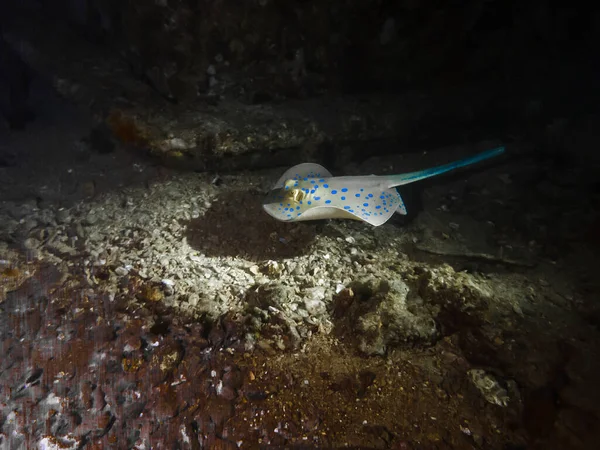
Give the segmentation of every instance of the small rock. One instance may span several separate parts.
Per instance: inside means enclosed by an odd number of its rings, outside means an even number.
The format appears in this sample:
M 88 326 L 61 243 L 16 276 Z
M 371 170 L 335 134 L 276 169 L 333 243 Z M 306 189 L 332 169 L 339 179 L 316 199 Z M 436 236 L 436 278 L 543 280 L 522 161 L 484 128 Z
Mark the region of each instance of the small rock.
M 91 212 L 84 218 L 83 223 L 83 224 L 89 226 L 94 225 L 98 220 L 98 216 L 93 212 Z
M 63 209 L 58 210 L 56 213 L 56 220 L 58 224 L 63 224 L 69 222 L 70 218 L 70 215 L 69 210 L 63 208 Z
M 198 294 L 196 293 L 192 293 L 188 295 L 188 303 L 193 307 L 197 306 L 200 300 L 200 298 Z
M 315 300 L 320 301 L 324 300 L 326 292 L 325 287 L 321 286 L 315 286 L 317 287 L 310 288 L 305 290 L 304 292 L 307 300 Z
M 516 303 L 512 305 L 512 307 L 513 311 L 520 316 L 523 317 L 524 315 L 523 311 L 519 304 Z
M 25 220 L 22 226 L 23 230 L 27 232 L 31 231 L 33 229 L 38 226 L 38 224 L 37 220 L 30 218 L 32 219 L 29 219 Z
M 275 276 L 281 273 L 282 269 L 282 267 L 278 262 L 271 260 L 268 261 L 261 265 L 260 270 L 263 274 L 271 276 Z
M 160 289 L 156 286 L 145 284 L 140 290 L 138 297 L 142 300 L 150 302 L 157 302 L 162 300 L 164 296 Z
M 71 247 L 61 242 L 57 242 L 55 241 L 48 245 L 48 249 L 55 253 L 60 255 L 63 256 L 68 255 L 72 256 L 76 254 L 76 251 Z
M 502 407 L 506 407 L 510 399 L 509 398 L 507 390 L 501 386 L 496 378 L 492 375 L 480 369 L 472 369 L 467 372 L 473 383 L 488 402 Z
M 114 271 L 117 276 L 126 276 L 129 272 L 127 268 L 123 267 L 117 267 Z
M 161 280 L 163 291 L 164 292 L 166 296 L 172 296 L 175 292 L 174 286 L 175 284 L 172 280 L 166 279 Z
M 319 316 L 324 314 L 326 310 L 326 306 L 324 302 L 320 300 L 312 299 L 306 299 L 304 302 L 304 306 L 307 312 L 312 316 Z
M 74 231 L 76 236 L 81 239 L 85 238 L 86 234 L 86 233 L 81 223 L 79 222 L 75 224 Z
M 28 250 L 36 249 L 36 248 L 40 247 L 41 243 L 38 239 L 31 237 L 26 239 L 23 243 L 24 248 Z

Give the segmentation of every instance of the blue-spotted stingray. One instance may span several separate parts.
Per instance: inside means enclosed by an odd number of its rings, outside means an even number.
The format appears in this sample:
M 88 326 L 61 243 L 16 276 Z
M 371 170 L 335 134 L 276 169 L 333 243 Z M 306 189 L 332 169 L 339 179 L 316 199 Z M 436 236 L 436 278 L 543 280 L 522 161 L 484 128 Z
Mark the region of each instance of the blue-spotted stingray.
M 403 201 L 395 187 L 431 177 L 494 157 L 504 152 L 503 146 L 466 158 L 443 165 L 414 172 L 394 175 L 343 176 L 335 177 L 325 168 L 316 163 L 302 163 L 287 170 L 281 177 L 263 201 L 263 209 L 278 221 L 291 222 L 337 218 L 360 220 L 375 226 L 383 225 L 395 213 L 406 215 L 407 211 Z

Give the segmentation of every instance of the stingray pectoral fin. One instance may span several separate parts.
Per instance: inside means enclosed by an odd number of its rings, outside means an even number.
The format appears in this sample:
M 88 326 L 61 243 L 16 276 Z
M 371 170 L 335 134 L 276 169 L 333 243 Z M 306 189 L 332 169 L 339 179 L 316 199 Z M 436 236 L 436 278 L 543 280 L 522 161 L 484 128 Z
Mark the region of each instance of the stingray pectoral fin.
M 394 213 L 406 214 L 406 208 L 399 193 L 393 188 L 383 191 L 373 191 L 373 195 L 370 195 L 368 191 L 363 191 L 361 195 L 360 199 L 355 199 L 351 207 L 348 201 L 326 206 L 314 206 L 306 209 L 298 216 L 293 218 L 293 221 L 301 221 L 331 219 L 352 219 L 366 222 L 373 226 L 379 226 L 387 222 Z
M 329 219 L 343 219 L 364 220 L 360 216 L 351 213 L 341 208 L 333 206 L 316 206 L 306 210 L 298 217 L 294 218 L 294 221 L 324 220 Z
M 273 187 L 275 189 L 283 187 L 287 180 L 299 180 L 305 178 L 328 178 L 333 176 L 327 169 L 320 165 L 315 163 L 301 163 L 290 168 L 284 173 Z
M 376 196 L 369 201 L 365 212 L 361 212 L 362 219 L 373 226 L 378 226 L 382 225 L 389 220 L 394 213 L 406 215 L 407 211 L 401 196 L 395 188 L 391 188 L 379 193 L 378 197 Z

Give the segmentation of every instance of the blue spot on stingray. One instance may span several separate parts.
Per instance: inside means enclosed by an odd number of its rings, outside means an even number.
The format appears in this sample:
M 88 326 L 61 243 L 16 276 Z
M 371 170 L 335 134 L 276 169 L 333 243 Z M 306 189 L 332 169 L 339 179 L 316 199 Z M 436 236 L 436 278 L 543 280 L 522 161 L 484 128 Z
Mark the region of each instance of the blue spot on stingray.
M 333 190 L 332 189 L 331 194 L 337 194 L 337 190 Z
M 363 192 L 364 190 L 364 188 L 361 188 L 360 191 Z
M 373 194 L 369 193 L 371 194 L 368 194 L 368 197 L 371 198 L 373 197 Z
M 289 190 L 289 186 L 285 186 L 285 190 Z
M 382 206 L 378 205 L 377 204 L 376 209 L 380 209 L 381 207 Z
M 343 196 L 342 195 L 341 200 L 346 200 L 346 198 L 347 197 Z
M 344 206 L 344 209 L 348 210 L 349 208 L 350 210 L 350 206 Z
M 326 200 L 325 202 L 326 204 L 330 204 L 331 202 L 331 200 Z
M 353 213 L 354 213 L 354 210 L 352 209 L 348 210 Z
M 315 184 L 315 180 L 311 180 L 311 184 Z
M 354 195 L 358 198 L 359 196 L 360 198 L 360 194 L 358 193 Z
M 308 179 L 306 176 L 304 179 L 303 177 L 303 181 L 308 181 Z
M 285 211 L 287 211 L 289 208 L 286 207 L 284 210 Z
M 386 196 L 382 195 L 381 194 L 380 199 L 385 199 L 385 197 Z
M 368 203 L 364 203 L 363 206 L 367 207 L 370 205 Z
M 317 201 L 320 200 L 320 197 L 317 196 L 313 198 Z
M 297 205 L 296 210 L 299 210 L 301 208 L 298 206 Z
M 319 182 L 322 183 L 326 180 L 323 179 L 319 179 Z
M 309 192 L 312 194 L 314 194 L 316 191 L 317 190 L 313 189 Z
M 328 184 L 324 184 L 323 186 L 324 188 L 328 188 L 330 186 Z
M 346 188 L 342 188 L 341 190 L 342 192 L 346 192 L 349 190 Z
M 301 214 L 301 212 L 297 213 L 297 216 L 300 216 Z

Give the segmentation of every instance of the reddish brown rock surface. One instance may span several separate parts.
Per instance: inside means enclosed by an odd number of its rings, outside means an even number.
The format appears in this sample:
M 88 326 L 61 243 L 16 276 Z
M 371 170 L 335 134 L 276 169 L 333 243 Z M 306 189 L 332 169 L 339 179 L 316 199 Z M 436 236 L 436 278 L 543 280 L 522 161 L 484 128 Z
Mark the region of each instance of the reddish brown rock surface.
M 269 356 L 260 351 L 246 354 L 229 324 L 216 325 L 210 333 L 205 327 L 163 309 L 159 316 L 149 311 L 119 312 L 128 308 L 126 298 L 111 300 L 104 294 L 87 291 L 86 295 L 60 287 L 60 274 L 53 266 L 41 266 L 1 303 L 0 346 L 3 355 L 0 376 L 1 409 L 0 414 L 0 444 L 7 448 L 34 448 L 52 443 L 70 448 L 187 448 L 315 448 L 466 449 L 477 445 L 489 449 L 522 448 L 527 443 L 540 442 L 544 449 L 589 448 L 598 434 L 583 422 L 593 420 L 582 409 L 556 406 L 554 393 L 578 405 L 578 382 L 533 391 L 524 398 L 525 410 L 515 398 L 507 409 L 486 403 L 464 375 L 470 364 L 458 335 L 443 339 L 430 349 L 392 353 L 386 358 L 365 358 L 337 339 L 316 337 L 300 352 L 282 353 Z M 567 426 L 574 421 L 579 424 L 576 441 L 572 431 L 553 425 L 558 417 Z M 539 342 L 547 355 L 553 344 Z M 159 318 L 169 324 L 158 328 L 154 324 Z M 577 353 L 570 353 L 574 363 L 579 365 Z M 205 337 L 210 336 L 219 345 L 211 345 Z M 41 315 L 44 321 L 31 319 Z

